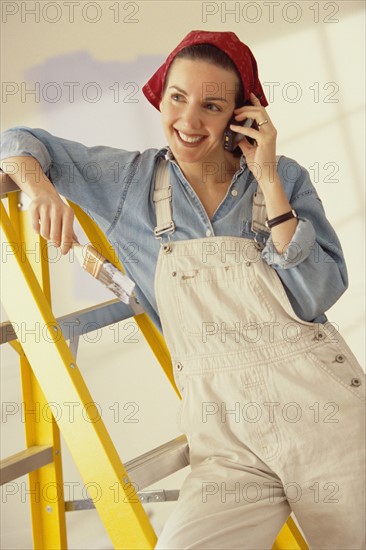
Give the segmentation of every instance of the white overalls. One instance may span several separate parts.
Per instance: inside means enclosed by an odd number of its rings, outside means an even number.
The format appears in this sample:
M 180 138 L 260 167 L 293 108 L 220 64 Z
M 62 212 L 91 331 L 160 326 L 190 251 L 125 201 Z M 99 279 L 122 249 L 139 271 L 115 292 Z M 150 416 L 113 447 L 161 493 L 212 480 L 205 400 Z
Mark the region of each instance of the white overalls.
M 178 502 L 157 543 L 156 549 L 271 549 L 277 534 L 293 510 L 311 549 L 365 549 L 364 455 L 365 383 L 364 372 L 346 343 L 331 323 L 317 324 L 301 320 L 294 312 L 278 275 L 261 257 L 260 250 L 251 239 L 222 236 L 180 241 L 167 240 L 160 248 L 155 277 L 155 293 L 165 339 L 171 354 L 175 379 L 182 396 L 178 424 L 189 440 L 191 470 L 181 489 Z M 161 160 L 161 174 L 156 178 L 154 195 L 157 217 L 156 237 L 173 231 L 167 161 Z

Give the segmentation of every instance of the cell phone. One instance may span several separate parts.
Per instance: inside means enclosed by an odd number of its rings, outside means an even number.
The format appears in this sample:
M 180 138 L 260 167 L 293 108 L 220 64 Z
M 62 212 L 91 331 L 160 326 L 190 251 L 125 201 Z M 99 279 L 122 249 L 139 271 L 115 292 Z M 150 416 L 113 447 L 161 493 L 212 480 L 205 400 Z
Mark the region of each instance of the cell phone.
M 233 116 L 230 120 L 225 130 L 224 135 L 224 146 L 225 150 L 232 152 L 237 147 L 239 142 L 245 137 L 251 145 L 256 145 L 256 141 L 252 138 L 247 137 L 249 136 L 244 136 L 244 134 L 238 133 L 230 129 L 230 124 L 241 125 L 244 127 L 256 127 L 256 123 L 254 119 L 250 118 L 243 120 L 245 121 L 238 122 Z

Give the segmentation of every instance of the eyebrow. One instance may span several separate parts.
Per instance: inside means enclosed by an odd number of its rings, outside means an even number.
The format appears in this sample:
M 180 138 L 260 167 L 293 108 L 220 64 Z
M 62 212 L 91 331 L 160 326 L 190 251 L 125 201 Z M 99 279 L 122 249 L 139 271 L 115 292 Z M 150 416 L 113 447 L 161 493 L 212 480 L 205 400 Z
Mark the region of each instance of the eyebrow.
M 219 101 L 223 101 L 227 103 L 228 103 L 227 99 L 220 97 L 205 97 L 204 100 L 207 101 L 213 101 L 211 100 Z M 181 93 L 188 95 L 186 91 L 183 90 L 176 86 L 169 86 L 168 90 L 169 89 L 174 88 L 177 90 Z

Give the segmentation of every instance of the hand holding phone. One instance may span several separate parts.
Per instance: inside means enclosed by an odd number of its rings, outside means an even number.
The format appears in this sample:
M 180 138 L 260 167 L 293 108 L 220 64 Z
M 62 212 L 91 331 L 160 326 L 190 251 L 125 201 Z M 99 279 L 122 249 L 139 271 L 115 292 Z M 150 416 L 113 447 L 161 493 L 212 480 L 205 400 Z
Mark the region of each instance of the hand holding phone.
M 256 145 L 256 141 L 253 139 L 248 137 L 243 134 L 235 132 L 229 128 L 231 124 L 240 125 L 244 127 L 255 127 L 256 125 L 255 120 L 251 118 L 248 118 L 241 122 L 238 122 L 233 116 L 230 120 L 225 130 L 224 135 L 224 146 L 225 150 L 232 152 L 238 145 L 240 141 L 244 138 L 248 140 L 251 145 Z

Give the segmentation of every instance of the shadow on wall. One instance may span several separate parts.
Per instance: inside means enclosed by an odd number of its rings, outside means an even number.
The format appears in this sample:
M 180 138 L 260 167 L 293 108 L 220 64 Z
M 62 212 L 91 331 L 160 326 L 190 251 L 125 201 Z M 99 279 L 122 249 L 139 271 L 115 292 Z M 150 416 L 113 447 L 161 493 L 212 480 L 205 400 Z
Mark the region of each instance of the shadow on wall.
M 95 145 L 99 143 L 129 150 L 142 150 L 152 147 L 161 147 L 165 145 L 165 140 L 160 123 L 160 115 L 146 99 L 142 92 L 142 87 L 166 58 L 162 56 L 141 56 L 131 62 L 113 61 L 108 62 L 95 59 L 86 51 L 75 52 L 50 58 L 45 62 L 30 69 L 25 73 L 25 82 L 20 84 L 24 97 L 38 105 L 39 113 L 45 122 L 44 128 L 65 138 L 80 141 L 87 145 Z M 116 120 L 120 122 L 121 132 L 116 131 Z

